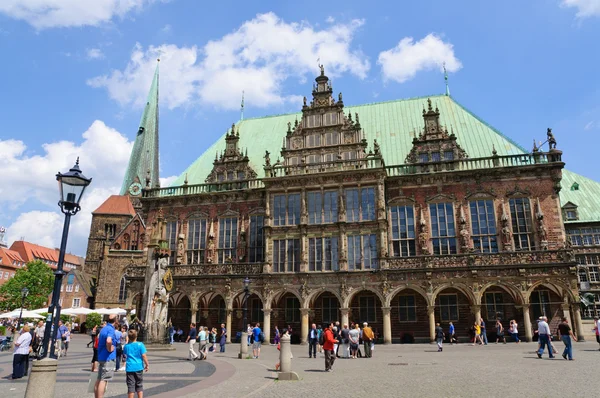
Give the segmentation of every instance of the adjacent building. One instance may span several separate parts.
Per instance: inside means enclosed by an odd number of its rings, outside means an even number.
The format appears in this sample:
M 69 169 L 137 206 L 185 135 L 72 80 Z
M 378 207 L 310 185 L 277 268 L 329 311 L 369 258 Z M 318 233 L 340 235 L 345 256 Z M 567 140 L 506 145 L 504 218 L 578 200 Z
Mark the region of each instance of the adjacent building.
M 313 85 L 311 99 L 304 98 L 300 113 L 241 120 L 235 123 L 168 188 L 158 187 L 158 71 L 157 67 L 120 195 L 112 196 L 93 214 L 85 271 L 97 276 L 96 305 L 135 308 L 142 318 L 153 309 L 154 293 L 146 291 L 147 281 L 155 269 L 158 256 L 168 255 L 173 287 L 169 294 L 169 319 L 177 326 L 186 327 L 191 321 L 210 326 L 225 323 L 230 331 L 243 330 L 243 308 L 248 307 L 248 322 L 263 322 L 266 337 L 273 336 L 273 328 L 290 326 L 296 339 L 305 343 L 310 323 L 369 322 L 384 343 L 434 340 L 434 324 L 454 322 L 458 335 L 464 338 L 475 321 L 517 320 L 523 339 L 532 340 L 538 316 L 547 315 L 555 326 L 564 315 L 572 321 L 579 336 L 583 335 L 579 297 L 583 274 L 591 281 L 598 247 L 576 251 L 575 235 L 587 236 L 590 227 L 594 246 L 594 223 L 600 222 L 600 184 L 564 169 L 562 154 L 550 129 L 541 133 L 546 142 L 527 151 L 477 117 L 447 94 L 347 107 L 341 93 L 337 96 L 323 69 Z M 250 278 L 249 298 L 244 295 L 243 278 Z

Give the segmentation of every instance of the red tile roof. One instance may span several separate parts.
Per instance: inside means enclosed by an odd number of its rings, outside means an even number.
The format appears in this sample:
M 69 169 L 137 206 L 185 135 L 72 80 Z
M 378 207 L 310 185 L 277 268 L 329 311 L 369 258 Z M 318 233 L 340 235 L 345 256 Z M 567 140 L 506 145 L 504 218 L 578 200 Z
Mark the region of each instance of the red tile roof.
M 37 259 L 52 263 L 48 265 L 53 269 L 56 269 L 56 264 L 58 263 L 59 253 L 59 249 L 46 247 L 23 241 L 15 241 L 12 245 L 10 249 L 20 255 L 21 259 L 27 262 L 33 261 Z M 69 263 L 78 266 L 83 266 L 84 259 L 74 255 L 65 253 L 65 263 Z
M 0 265 L 4 267 L 15 268 L 19 268 L 17 264 L 13 265 L 13 262 L 16 261 L 24 265 L 26 262 L 20 255 L 17 251 L 12 250 L 4 248 L 0 248 Z
M 122 215 L 129 215 L 133 216 L 136 214 L 132 204 L 129 196 L 121 195 L 112 195 L 99 207 L 91 214 L 99 214 Z

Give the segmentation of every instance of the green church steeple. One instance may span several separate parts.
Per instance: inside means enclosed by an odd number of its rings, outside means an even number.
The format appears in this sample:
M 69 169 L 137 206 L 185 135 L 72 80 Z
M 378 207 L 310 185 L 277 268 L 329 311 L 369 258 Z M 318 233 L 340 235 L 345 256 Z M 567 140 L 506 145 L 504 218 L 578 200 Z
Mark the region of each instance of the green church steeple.
M 141 195 L 141 187 L 147 187 L 154 188 L 159 186 L 159 111 L 158 107 L 159 97 L 159 65 L 157 64 L 153 80 L 131 154 L 128 167 L 125 174 L 120 194 L 125 195 L 128 193 L 134 196 Z

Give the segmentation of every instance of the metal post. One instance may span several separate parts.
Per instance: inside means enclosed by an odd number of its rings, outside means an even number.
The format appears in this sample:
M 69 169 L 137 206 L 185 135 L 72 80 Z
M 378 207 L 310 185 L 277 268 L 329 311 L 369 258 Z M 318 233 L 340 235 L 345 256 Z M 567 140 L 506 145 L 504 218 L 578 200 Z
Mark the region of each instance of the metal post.
M 62 284 L 63 276 L 66 274 L 63 270 L 63 266 L 70 223 L 71 214 L 66 211 L 58 262 L 56 271 L 54 272 L 55 278 L 51 305 L 46 319 L 46 323 L 41 357 L 45 359 L 48 355 L 52 358 L 56 359 L 55 350 L 56 338 L 56 334 L 58 330 L 58 322 L 60 319 L 60 312 L 61 308 L 59 300 L 60 300 L 60 288 Z M 49 352 L 48 351 L 48 346 L 51 341 Z
M 25 297 L 22 294 L 21 306 L 20 313 L 17 325 L 17 330 L 20 330 L 21 320 L 22 320 L 22 316 L 24 301 Z
M 249 290 L 246 285 L 244 288 L 244 296 L 242 305 L 243 307 L 243 323 L 242 330 L 240 336 L 240 352 L 238 356 L 239 359 L 245 359 L 248 351 L 248 345 L 247 322 L 247 302 L 249 295 Z

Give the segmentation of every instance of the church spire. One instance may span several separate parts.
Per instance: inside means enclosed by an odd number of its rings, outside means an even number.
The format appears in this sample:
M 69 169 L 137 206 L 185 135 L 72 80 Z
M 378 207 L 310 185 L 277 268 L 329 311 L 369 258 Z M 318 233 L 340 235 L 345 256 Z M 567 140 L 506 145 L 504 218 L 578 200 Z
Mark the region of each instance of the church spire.
M 157 63 L 155 72 L 142 116 L 137 134 L 131 154 L 128 167 L 125 174 L 120 194 L 123 195 L 129 193 L 136 196 L 141 194 L 141 187 L 147 187 L 154 188 L 159 186 L 159 110 L 158 106 L 159 100 L 159 64 Z

